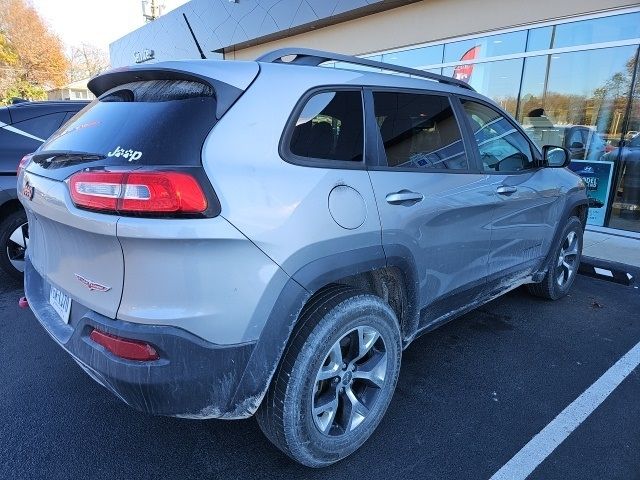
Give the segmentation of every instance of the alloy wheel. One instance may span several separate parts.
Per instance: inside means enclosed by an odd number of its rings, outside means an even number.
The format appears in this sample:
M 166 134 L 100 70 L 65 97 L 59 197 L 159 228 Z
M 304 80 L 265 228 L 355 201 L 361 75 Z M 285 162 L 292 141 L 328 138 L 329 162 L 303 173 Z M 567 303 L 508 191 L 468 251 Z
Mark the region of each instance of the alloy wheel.
M 575 273 L 578 265 L 579 249 L 579 241 L 578 236 L 574 231 L 570 231 L 567 235 L 562 244 L 556 266 L 556 279 L 557 283 L 560 287 L 564 287 L 571 279 Z
M 25 223 L 20 226 L 12 233 L 7 242 L 6 251 L 9 261 L 16 270 L 20 272 L 24 272 L 25 264 L 25 253 L 28 246 L 29 240 L 28 223 Z
M 385 385 L 387 368 L 387 349 L 383 338 L 375 328 L 368 326 L 360 326 L 348 332 L 335 343 L 327 354 L 316 376 L 312 400 L 313 420 L 320 433 L 333 437 L 346 435 L 362 424 L 379 400 L 381 391 Z

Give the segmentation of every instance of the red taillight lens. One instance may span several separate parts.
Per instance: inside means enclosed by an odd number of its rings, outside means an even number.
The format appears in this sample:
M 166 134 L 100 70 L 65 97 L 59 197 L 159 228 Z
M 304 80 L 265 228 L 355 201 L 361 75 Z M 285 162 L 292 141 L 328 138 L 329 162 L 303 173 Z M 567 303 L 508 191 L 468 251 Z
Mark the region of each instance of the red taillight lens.
M 90 334 L 90 339 L 102 346 L 114 355 L 127 360 L 146 361 L 152 361 L 160 358 L 157 352 L 150 344 L 136 340 L 126 339 L 116 336 L 94 329 Z
M 208 207 L 207 198 L 196 178 L 187 173 L 171 171 L 146 172 L 87 171 L 76 173 L 70 177 L 69 184 L 72 200 L 76 206 L 96 210 L 127 213 L 169 214 L 174 213 L 203 213 Z
M 31 159 L 31 155 L 27 155 L 23 157 L 22 158 L 18 165 L 17 172 L 18 176 L 20 174 L 22 170 L 26 168 L 29 163 Z

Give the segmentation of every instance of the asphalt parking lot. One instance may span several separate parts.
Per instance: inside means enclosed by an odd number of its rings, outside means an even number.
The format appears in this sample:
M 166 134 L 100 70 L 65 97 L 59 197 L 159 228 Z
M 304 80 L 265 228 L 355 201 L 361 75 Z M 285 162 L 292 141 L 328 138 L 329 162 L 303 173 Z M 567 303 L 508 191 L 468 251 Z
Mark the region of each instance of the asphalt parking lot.
M 488 479 L 634 346 L 640 342 L 640 289 L 580 275 L 569 297 L 554 303 L 532 298 L 521 288 L 415 341 L 403 356 L 403 368 L 394 400 L 377 432 L 356 455 L 325 470 L 310 470 L 292 463 L 264 439 L 255 422 L 194 421 L 147 416 L 132 410 L 86 376 L 46 334 L 29 311 L 17 308 L 21 286 L 0 274 L 0 479 L 124 479 L 143 478 L 166 479 L 252 478 Z M 535 469 L 530 479 L 640 479 L 640 368 L 636 368 L 572 434 Z

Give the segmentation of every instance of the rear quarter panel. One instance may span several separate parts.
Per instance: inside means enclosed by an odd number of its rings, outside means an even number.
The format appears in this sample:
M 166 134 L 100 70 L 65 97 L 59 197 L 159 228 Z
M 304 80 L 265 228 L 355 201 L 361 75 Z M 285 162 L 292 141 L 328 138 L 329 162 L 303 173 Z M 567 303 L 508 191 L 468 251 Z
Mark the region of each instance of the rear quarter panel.
M 287 78 L 282 77 L 283 69 L 263 64 L 261 72 L 252 86 L 216 126 L 205 143 L 203 157 L 204 166 L 221 203 L 223 216 L 251 240 L 290 275 L 304 286 L 312 289 L 309 282 L 297 274 L 300 269 L 318 259 L 357 249 L 373 247 L 378 249 L 378 256 L 383 259 L 379 219 L 371 184 L 366 170 L 319 168 L 291 164 L 280 158 L 278 150 L 281 137 L 294 106 L 307 90 L 322 84 L 322 76 L 317 70 L 302 67 L 286 68 Z M 366 213 L 362 225 L 352 229 L 341 228 L 334 220 L 328 208 L 329 194 L 335 187 L 347 185 L 358 191 L 364 202 Z M 358 72 L 332 73 L 332 84 L 345 85 L 359 78 Z

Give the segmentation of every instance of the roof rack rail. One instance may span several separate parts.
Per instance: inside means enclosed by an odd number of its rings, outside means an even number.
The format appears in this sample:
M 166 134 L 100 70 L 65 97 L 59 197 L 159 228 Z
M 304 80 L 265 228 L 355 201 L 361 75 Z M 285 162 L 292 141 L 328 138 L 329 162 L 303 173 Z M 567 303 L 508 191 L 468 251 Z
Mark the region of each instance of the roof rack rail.
M 459 87 L 475 91 L 471 86 L 464 81 L 429 72 L 416 69 L 368 59 L 347 55 L 312 49 L 291 47 L 274 50 L 266 53 L 257 58 L 255 61 L 269 63 L 286 63 L 310 66 L 316 66 L 328 61 L 337 61 L 351 64 L 371 67 L 389 71 L 401 73 Z M 295 56 L 293 60 L 285 62 L 282 59 L 291 56 Z

